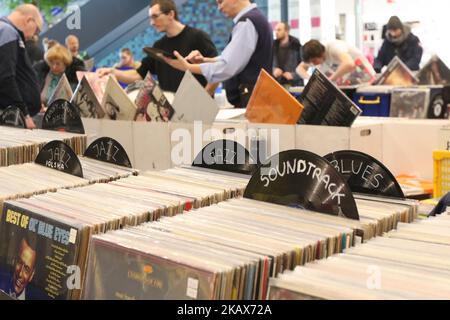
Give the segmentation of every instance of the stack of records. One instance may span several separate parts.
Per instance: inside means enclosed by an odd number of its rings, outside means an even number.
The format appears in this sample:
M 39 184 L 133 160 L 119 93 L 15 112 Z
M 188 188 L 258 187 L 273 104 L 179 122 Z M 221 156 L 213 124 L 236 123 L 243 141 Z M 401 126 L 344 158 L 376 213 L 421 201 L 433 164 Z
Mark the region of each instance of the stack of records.
M 2 203 L 6 200 L 18 199 L 48 192 L 53 192 L 59 189 L 68 189 L 87 185 L 92 183 L 105 182 L 127 177 L 133 174 L 137 174 L 136 170 L 118 166 L 83 157 L 79 157 L 81 162 L 84 174 L 84 178 L 71 175 L 33 163 L 29 163 L 0 168 L 0 181 L 9 182 L 0 185 L 0 210 L 2 207 Z
M 224 174 L 201 170 L 179 168 L 156 174 L 149 173 L 141 177 L 131 177 L 106 184 L 95 184 L 70 190 L 62 189 L 56 192 L 39 195 L 26 199 L 5 202 L 0 224 L 0 289 L 15 298 L 34 299 L 78 299 L 81 295 L 91 236 L 122 228 L 126 226 L 136 226 L 145 222 L 157 220 L 164 216 L 175 216 L 193 208 L 243 193 L 243 179 Z M 28 258 L 27 262 L 34 275 L 28 284 L 25 280 L 14 286 L 17 278 L 14 271 L 17 260 L 25 252 Z M 80 271 L 78 281 L 72 282 L 72 274 L 67 268 Z M 23 287 L 29 285 L 25 295 Z
M 86 157 L 79 157 L 83 170 L 83 177 L 91 183 L 105 183 L 110 181 L 114 181 L 120 179 L 126 178 L 133 175 L 137 175 L 138 171 L 135 169 L 125 167 L 96 160 Z
M 365 240 L 377 236 L 381 236 L 385 233 L 397 228 L 398 223 L 410 223 L 418 218 L 420 204 L 417 200 L 402 199 L 398 199 L 383 197 L 372 196 L 359 194 L 355 194 L 355 200 L 358 208 L 360 219 L 360 223 L 369 228 L 369 236 L 362 240 Z
M 277 279 L 272 279 L 269 294 L 270 299 L 413 299 L 448 299 L 450 295 L 450 216 L 444 215 L 438 217 L 420 221 L 412 224 L 400 224 L 398 229 L 389 233 L 385 237 L 377 238 L 359 246 L 348 250 L 343 254 L 331 258 L 326 261 L 313 263 L 282 275 Z
M 248 177 L 237 174 L 223 173 L 219 171 L 203 169 L 188 168 L 177 168 L 166 170 L 162 172 L 148 172 L 142 173 L 140 177 L 134 179 L 139 180 L 141 179 L 143 183 L 150 186 L 154 189 L 162 192 L 182 195 L 196 199 L 193 204 L 195 209 L 227 200 L 233 198 L 242 196 L 248 183 Z
M 39 130 L 29 130 L 6 127 L 0 127 L 0 166 L 6 166 L 25 163 L 34 161 L 34 160 L 41 149 L 49 142 L 55 140 L 59 140 L 64 142 L 70 146 L 75 152 L 77 154 L 82 154 L 86 148 L 87 137 L 84 135 L 62 132 Z
M 283 272 L 312 261 L 325 258 L 351 247 L 359 240 L 357 236 L 358 232 L 363 231 L 366 238 L 376 233 L 376 227 L 353 220 L 246 199 L 235 199 L 170 218 L 163 218 L 159 221 L 93 237 L 84 297 L 91 299 L 266 299 L 269 277 L 275 277 Z M 411 209 L 399 210 L 398 206 L 390 208 L 392 217 Z

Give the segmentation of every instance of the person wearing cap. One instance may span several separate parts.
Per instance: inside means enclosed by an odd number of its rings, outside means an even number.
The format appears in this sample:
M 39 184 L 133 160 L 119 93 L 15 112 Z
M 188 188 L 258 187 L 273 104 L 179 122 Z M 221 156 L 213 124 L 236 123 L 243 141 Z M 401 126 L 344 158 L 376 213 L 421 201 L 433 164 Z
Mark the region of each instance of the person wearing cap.
M 410 27 L 402 23 L 398 16 L 392 16 L 390 19 L 386 27 L 386 32 L 384 41 L 376 59 L 374 65 L 375 71 L 380 72 L 383 67 L 388 65 L 395 56 L 398 56 L 412 71 L 416 71 L 420 69 L 420 63 L 422 58 L 423 50 L 419 38 L 412 33 Z

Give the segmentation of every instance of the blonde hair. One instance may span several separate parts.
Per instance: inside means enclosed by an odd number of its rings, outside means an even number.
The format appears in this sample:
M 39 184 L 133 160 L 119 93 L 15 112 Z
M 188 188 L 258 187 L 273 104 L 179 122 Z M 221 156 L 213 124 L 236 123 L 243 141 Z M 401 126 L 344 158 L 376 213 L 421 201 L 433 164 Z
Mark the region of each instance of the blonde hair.
M 59 44 L 55 45 L 49 49 L 45 55 L 45 61 L 48 63 L 58 60 L 62 61 L 66 66 L 66 67 L 71 65 L 73 61 L 73 60 L 72 56 L 67 48 Z

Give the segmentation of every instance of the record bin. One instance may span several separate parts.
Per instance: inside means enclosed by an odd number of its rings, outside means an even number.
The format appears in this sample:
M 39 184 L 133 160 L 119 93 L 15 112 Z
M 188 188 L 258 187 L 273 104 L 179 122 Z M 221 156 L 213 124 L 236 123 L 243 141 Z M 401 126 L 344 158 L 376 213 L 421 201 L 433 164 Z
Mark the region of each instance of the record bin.
M 353 101 L 363 110 L 362 116 L 381 117 L 389 117 L 390 113 L 391 95 L 392 91 L 392 87 L 384 86 L 365 86 L 357 89 L 357 90 L 353 97 Z
M 434 198 L 439 198 L 450 192 L 450 151 L 443 150 L 433 151 L 434 167 L 434 175 L 433 179 L 434 187 Z

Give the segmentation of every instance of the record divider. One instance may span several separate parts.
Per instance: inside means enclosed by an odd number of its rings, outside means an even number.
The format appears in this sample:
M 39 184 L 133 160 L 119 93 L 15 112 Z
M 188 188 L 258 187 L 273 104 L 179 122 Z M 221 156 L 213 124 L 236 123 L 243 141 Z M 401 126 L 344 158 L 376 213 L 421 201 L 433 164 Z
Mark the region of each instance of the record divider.
M 64 142 L 55 140 L 45 145 L 36 158 L 35 163 L 48 168 L 83 178 L 83 169 L 80 160 L 74 151 Z M 95 160 L 128 168 L 132 168 L 129 158 L 125 150 L 121 144 L 112 138 L 104 137 L 96 140 L 88 147 L 84 155 L 86 157 Z
M 61 131 L 73 133 L 85 134 L 85 130 L 82 122 L 79 109 L 70 102 L 64 99 L 60 99 L 53 102 L 48 108 L 43 118 L 42 125 L 42 129 L 49 130 L 57 131 Z

